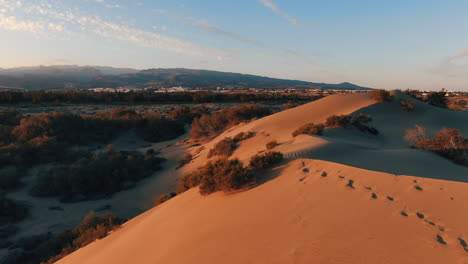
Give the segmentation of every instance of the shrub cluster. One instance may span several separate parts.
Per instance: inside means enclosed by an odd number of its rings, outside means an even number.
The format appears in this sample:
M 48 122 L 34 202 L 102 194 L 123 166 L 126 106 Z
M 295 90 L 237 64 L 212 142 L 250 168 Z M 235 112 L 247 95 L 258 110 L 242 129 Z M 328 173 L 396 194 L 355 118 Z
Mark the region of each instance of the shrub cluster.
M 325 126 L 322 124 L 318 124 L 310 123 L 302 126 L 295 130 L 292 134 L 293 137 L 295 137 L 302 134 L 303 134 L 322 135 Z
M 190 136 L 195 139 L 211 138 L 220 134 L 221 132 L 246 120 L 263 117 L 271 114 L 271 110 L 265 107 L 254 104 L 249 105 L 240 105 L 235 107 L 223 109 L 209 114 L 205 114 L 200 117 L 193 120 Z
M 238 143 L 242 141 L 252 137 L 255 134 L 252 132 L 242 132 L 233 137 L 232 139 L 231 137 L 227 137 L 220 141 L 211 149 L 210 150 L 208 154 L 208 158 L 210 158 L 214 156 L 223 156 L 230 157 L 238 146 Z
M 325 125 L 326 127 L 337 128 L 345 128 L 349 126 L 353 126 L 363 132 L 368 132 L 374 135 L 376 135 L 379 133 L 377 129 L 373 127 L 368 126 L 367 124 L 372 121 L 372 117 L 370 115 L 366 115 L 361 113 L 358 115 L 353 117 L 352 115 L 334 115 L 327 118 Z
M 83 219 L 80 224 L 73 229 L 59 233 L 54 236 L 50 235 L 30 237 L 19 242 L 16 246 L 24 250 L 19 254 L 10 257 L 11 263 L 38 264 L 36 263 L 46 264 L 50 264 L 54 263 L 77 250 L 97 240 L 106 237 L 109 232 L 119 227 L 124 221 L 118 217 L 108 214 L 100 216 L 93 213 L 88 213 Z
M 385 102 L 389 102 L 393 100 L 393 98 L 388 91 L 381 89 L 377 89 L 379 90 L 373 90 L 370 92 L 373 99 L 381 103 Z
M 165 202 L 176 196 L 176 193 L 171 193 L 169 194 L 163 194 L 158 197 L 155 201 L 154 206 L 156 206 Z
M 275 165 L 281 162 L 284 158 L 283 154 L 280 152 L 274 152 L 270 151 L 263 154 L 258 154 L 251 157 L 249 164 L 249 168 L 254 169 L 263 169 L 270 168 Z
M 468 141 L 459 130 L 451 128 L 446 128 L 437 132 L 434 138 L 429 138 L 426 133 L 426 129 L 422 126 L 416 125 L 413 129 L 408 129 L 405 135 L 405 139 L 411 143 L 414 148 L 431 151 L 456 162 L 456 163 L 468 165 Z
M 206 195 L 218 191 L 223 191 L 227 192 L 240 189 L 246 187 L 255 183 L 255 177 L 248 169 L 244 168 L 241 162 L 237 159 L 231 160 L 225 158 L 221 158 L 213 161 L 209 161 L 205 166 L 201 167 L 194 172 L 183 177 L 180 183 L 178 192 L 183 192 L 195 186 L 200 186 L 200 193 Z
M 59 165 L 47 170 L 43 170 L 38 173 L 38 178 L 31 190 L 31 195 L 49 197 L 58 196 L 64 201 L 77 201 L 89 199 L 94 199 L 110 195 L 129 187 L 141 179 L 151 175 L 155 171 L 160 169 L 160 164 L 165 160 L 150 154 L 146 155 L 126 152 L 125 151 L 117 152 L 110 147 L 102 153 L 82 158 L 68 165 Z
M 271 141 L 266 144 L 266 149 L 269 150 L 274 149 L 275 147 L 279 145 L 279 143 L 275 140 Z
M 400 104 L 402 108 L 403 109 L 409 112 L 413 111 L 415 109 L 416 105 L 412 102 L 410 100 L 402 99 L 401 101 L 400 99 Z

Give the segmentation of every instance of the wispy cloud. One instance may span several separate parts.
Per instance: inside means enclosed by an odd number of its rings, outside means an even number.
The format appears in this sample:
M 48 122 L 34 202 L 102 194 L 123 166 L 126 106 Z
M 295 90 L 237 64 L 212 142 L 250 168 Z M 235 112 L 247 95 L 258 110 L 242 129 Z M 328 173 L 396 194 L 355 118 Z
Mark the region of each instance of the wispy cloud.
M 218 61 L 230 57 L 229 52 L 219 49 L 200 45 L 187 41 L 135 27 L 129 24 L 116 23 L 102 18 L 98 16 L 81 15 L 80 10 L 75 8 L 67 8 L 60 5 L 60 1 L 54 0 L 38 0 L 34 1 L 8 0 L 0 0 L 0 29 L 12 31 L 23 31 L 39 34 L 46 34 L 56 32 L 60 32 L 63 34 L 75 34 L 79 33 L 94 34 L 104 38 L 125 41 L 140 46 L 199 56 L 206 56 Z M 95 0 L 97 1 L 104 2 L 104 0 Z M 22 16 L 16 14 L 22 14 Z
M 258 0 L 261 4 L 267 7 L 277 14 L 280 15 L 290 22 L 292 24 L 297 25 L 299 24 L 299 20 L 296 18 L 290 15 L 281 9 L 279 7 L 274 1 L 275 0 Z
M 103 0 L 93 0 L 96 2 L 102 5 L 107 8 L 120 8 L 122 7 L 118 4 L 112 3 L 107 2 L 109 1 Z
M 468 74 L 468 48 L 463 50 L 462 50 L 444 58 L 440 62 L 435 68 L 430 71 L 436 74 L 443 75 L 449 77 L 466 77 Z
M 188 25 L 193 26 L 204 31 L 211 33 L 215 35 L 226 37 L 235 40 L 245 43 L 250 44 L 258 45 L 258 43 L 252 40 L 234 33 L 228 32 L 218 27 L 212 25 L 205 21 L 201 20 L 196 20 L 191 18 L 187 18 L 173 17 L 177 20 L 183 23 Z

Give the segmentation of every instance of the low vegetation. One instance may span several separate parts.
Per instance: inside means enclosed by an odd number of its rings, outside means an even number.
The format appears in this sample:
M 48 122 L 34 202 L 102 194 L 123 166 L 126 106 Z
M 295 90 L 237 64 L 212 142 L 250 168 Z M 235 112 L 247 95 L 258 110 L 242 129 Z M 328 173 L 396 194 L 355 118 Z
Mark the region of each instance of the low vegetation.
M 414 111 L 414 110 L 416 107 L 416 105 L 412 102 L 410 100 L 402 99 L 401 101 L 400 99 L 400 104 L 402 108 L 403 109 L 407 111 L 408 112 Z
M 271 114 L 271 110 L 268 108 L 254 104 L 249 105 L 240 105 L 235 107 L 223 109 L 222 110 L 203 115 L 199 118 L 194 119 L 190 133 L 190 136 L 195 139 L 203 139 L 212 138 L 218 135 L 225 130 L 242 122 L 243 121 L 249 120 L 266 116 Z
M 393 98 L 388 91 L 381 89 L 377 89 L 379 90 L 373 90 L 370 92 L 373 99 L 380 103 L 389 102 L 393 100 Z
M 207 195 L 214 192 L 221 191 L 228 192 L 244 188 L 255 183 L 255 177 L 249 170 L 244 167 L 240 161 L 236 159 L 232 160 L 229 160 L 225 158 L 220 158 L 213 161 L 209 161 L 206 165 L 187 175 L 182 178 L 180 183 L 178 192 L 183 192 L 193 187 L 199 186 L 201 195 Z
M 169 194 L 163 194 L 161 195 L 157 198 L 156 199 L 154 203 L 154 206 L 157 206 L 167 201 L 176 196 L 176 193 L 171 193 Z
M 460 164 L 468 165 L 468 141 L 459 130 L 451 128 L 444 128 L 436 133 L 435 137 L 431 138 L 427 136 L 426 130 L 423 126 L 416 125 L 415 127 L 406 131 L 405 139 L 411 143 L 412 147 L 431 151 Z
M 111 231 L 119 227 L 124 221 L 119 218 L 109 214 L 99 216 L 93 213 L 88 213 L 83 219 L 80 224 L 73 229 L 59 233 L 53 236 L 49 235 L 37 236 L 21 239 L 14 247 L 21 249 L 21 253 L 10 257 L 11 263 L 36 264 L 38 263 L 45 264 L 52 264 L 75 251 L 95 241 L 95 240 L 104 238 Z
M 155 156 L 151 154 L 144 155 L 122 151 L 118 152 L 109 146 L 108 149 L 101 153 L 82 158 L 70 164 L 59 165 L 47 170 L 43 170 L 39 172 L 37 180 L 31 190 L 31 194 L 35 196 L 46 197 L 59 197 L 64 201 L 68 201 L 72 202 L 89 199 L 94 199 L 104 197 L 127 188 L 131 186 L 141 179 L 151 175 L 155 171 L 159 169 L 164 159 Z
M 321 135 L 323 134 L 324 126 L 325 128 L 324 124 L 318 124 L 310 123 L 305 125 L 304 125 L 295 130 L 292 134 L 293 137 L 295 137 L 302 134 Z
M 265 169 L 270 168 L 275 165 L 279 164 L 284 158 L 283 154 L 280 152 L 273 152 L 272 151 L 261 154 L 254 155 L 250 160 L 249 163 L 249 168 L 254 169 Z
M 266 148 L 267 150 L 271 150 L 275 148 L 275 147 L 279 145 L 279 144 L 276 140 L 272 140 L 274 141 L 271 141 L 266 144 Z
M 211 149 L 210 150 L 208 154 L 208 158 L 210 158 L 214 156 L 221 156 L 230 157 L 238 146 L 238 145 L 241 141 L 245 140 L 254 136 L 254 133 L 250 132 L 242 132 L 231 138 L 232 137 L 227 137 L 220 141 Z
M 377 129 L 368 125 L 372 120 L 371 116 L 360 113 L 359 115 L 353 117 L 352 115 L 335 115 L 331 116 L 326 119 L 325 127 L 336 128 L 346 128 L 350 126 L 355 127 L 362 132 L 367 132 L 376 135 L 379 133 Z

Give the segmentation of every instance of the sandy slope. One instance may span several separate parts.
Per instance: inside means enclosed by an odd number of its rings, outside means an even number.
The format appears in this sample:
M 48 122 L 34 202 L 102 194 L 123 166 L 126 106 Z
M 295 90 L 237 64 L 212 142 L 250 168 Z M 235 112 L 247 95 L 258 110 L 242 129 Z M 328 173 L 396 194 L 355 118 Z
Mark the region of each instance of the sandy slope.
M 277 169 L 278 177 L 249 191 L 228 195 L 218 193 L 204 198 L 194 189 L 132 220 L 114 234 L 83 249 L 58 262 L 64 264 L 85 263 L 89 264 L 100 263 L 278 263 L 468 263 L 468 255 L 458 239 L 468 240 L 468 211 L 465 206 L 468 195 L 468 185 L 451 182 L 405 176 L 398 176 L 359 169 L 328 162 L 312 160 L 297 160 L 290 163 L 284 171 Z M 448 245 L 444 245 L 437 241 L 438 234 Z M 346 186 L 350 180 L 354 180 L 352 188 Z M 419 218 L 416 213 L 424 214 L 424 219 Z M 408 216 L 402 216 L 401 211 L 407 212 Z M 422 190 L 416 190 L 413 186 L 420 186 Z M 372 198 L 373 192 L 378 198 Z
M 416 111 L 409 113 L 402 111 L 398 100 L 406 96 L 399 94 L 393 103 L 377 104 L 366 94 L 352 95 L 336 95 L 245 124 L 232 128 L 205 145 L 192 162 L 180 170 L 187 173 L 207 162 L 207 153 L 217 142 L 225 137 L 248 131 L 255 132 L 255 137 L 242 142 L 233 156 L 247 162 L 252 155 L 264 150 L 267 142 L 275 139 L 282 144 L 276 148 L 288 157 L 287 164 L 268 173 L 269 180 L 253 189 L 229 195 L 218 193 L 204 197 L 193 189 L 135 218 L 108 237 L 74 253 L 59 262 L 68 264 L 95 263 L 468 263 L 468 212 L 467 208 L 468 190 L 468 168 L 460 166 L 429 152 L 410 149 L 403 139 L 404 131 L 417 123 L 426 126 L 431 133 L 445 127 L 455 127 L 468 136 L 468 112 L 455 112 L 436 108 L 417 102 Z M 370 113 L 374 119 L 373 125 L 382 132 L 378 137 L 350 129 L 327 129 L 322 137 L 303 135 L 293 138 L 290 134 L 298 127 L 309 122 L 322 123 L 331 114 Z M 190 150 L 194 153 L 200 148 L 195 147 Z

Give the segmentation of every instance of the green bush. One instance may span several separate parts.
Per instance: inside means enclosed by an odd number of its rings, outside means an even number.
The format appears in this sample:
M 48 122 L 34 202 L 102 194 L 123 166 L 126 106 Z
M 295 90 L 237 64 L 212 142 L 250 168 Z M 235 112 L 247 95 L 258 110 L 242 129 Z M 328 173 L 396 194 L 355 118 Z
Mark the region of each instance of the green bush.
M 242 163 L 238 159 L 230 160 L 223 158 L 221 158 L 213 161 L 210 161 L 204 166 L 192 173 L 183 177 L 179 185 L 179 192 L 183 192 L 193 187 L 198 186 L 200 187 L 200 193 L 204 195 L 219 191 L 227 192 L 240 189 L 251 185 L 255 183 L 255 177 L 250 171 L 243 167 Z
M 254 169 L 264 169 L 269 168 L 280 163 L 284 158 L 283 154 L 280 152 L 270 152 L 272 151 L 262 154 L 258 154 L 251 157 L 249 164 L 249 168 Z
M 302 126 L 295 130 L 292 134 L 293 137 L 295 137 L 302 134 L 321 135 L 323 134 L 324 126 L 323 124 L 318 124 L 310 123 Z

